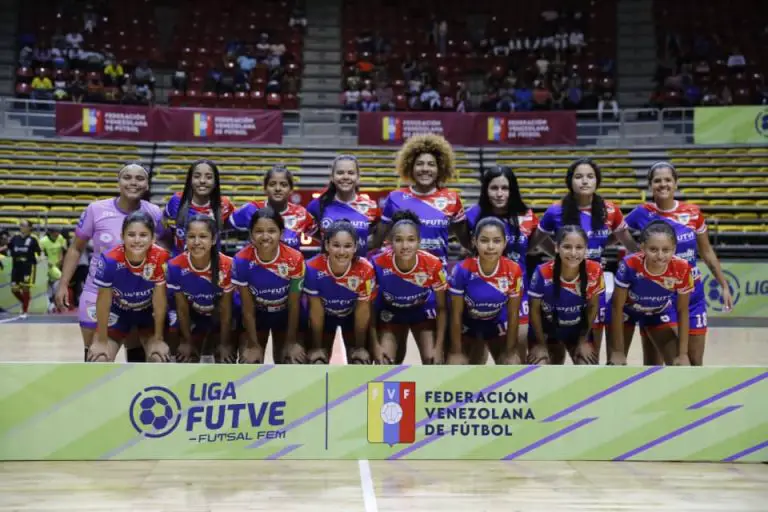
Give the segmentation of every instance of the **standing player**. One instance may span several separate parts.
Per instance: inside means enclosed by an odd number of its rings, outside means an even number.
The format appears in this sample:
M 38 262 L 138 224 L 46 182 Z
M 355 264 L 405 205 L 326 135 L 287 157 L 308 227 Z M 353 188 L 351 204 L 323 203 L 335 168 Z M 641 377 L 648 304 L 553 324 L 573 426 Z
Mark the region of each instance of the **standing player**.
M 509 167 L 499 166 L 485 171 L 482 176 L 479 203 L 469 208 L 466 213 L 470 233 L 474 232 L 478 222 L 484 218 L 493 216 L 498 218 L 504 223 L 507 240 L 505 255 L 520 266 L 523 277 L 523 294 L 521 300 L 518 339 L 523 345 L 527 345 L 529 314 L 527 258 L 528 251 L 542 244 L 546 253 L 554 254 L 554 246 L 550 237 L 538 230 L 538 219 L 532 210 L 527 207 L 522 198 L 516 177 Z
M 408 333 L 412 331 L 420 352 L 422 364 L 441 364 L 444 351 L 444 343 L 447 321 L 446 291 L 448 286 L 442 262 L 430 253 L 419 249 L 420 241 L 420 221 L 414 213 L 406 210 L 397 212 L 392 216 L 393 225 L 390 231 L 391 250 L 379 254 L 373 261 L 376 281 L 376 296 L 372 318 L 372 349 L 374 360 L 381 364 L 402 364 L 405 356 Z
M 525 345 L 518 343 L 518 331 L 520 300 L 522 293 L 522 271 L 517 264 L 502 255 L 507 244 L 504 223 L 496 217 L 486 217 L 479 222 L 475 228 L 473 241 L 477 256 L 465 259 L 454 267 L 450 282 L 451 305 L 450 342 L 448 362 L 452 364 L 485 364 L 488 349 L 496 364 L 520 364 L 524 359 Z
M 625 220 L 630 229 L 640 231 L 653 221 L 660 220 L 667 222 L 676 233 L 676 256 L 687 260 L 691 266 L 695 284 L 695 288 L 690 298 L 689 331 L 689 356 L 692 366 L 702 366 L 707 330 L 707 315 L 705 294 L 702 278 L 697 266 L 698 253 L 704 261 L 722 290 L 723 310 L 730 311 L 733 306 L 731 291 L 723 273 L 718 259 L 710 243 L 704 216 L 696 205 L 675 200 L 678 180 L 677 171 L 670 162 L 659 162 L 650 167 L 648 179 L 653 198 L 652 202 L 639 206 L 627 215 Z M 660 354 L 654 351 L 654 346 L 643 340 L 644 363 L 648 365 L 661 364 Z M 625 336 L 626 351 L 632 339 Z
M 378 205 L 367 194 L 359 193 L 360 170 L 358 160 L 352 155 L 338 155 L 332 163 L 330 183 L 318 198 L 312 200 L 307 207 L 308 212 L 313 216 L 320 229 L 321 236 L 334 222 L 344 219 L 351 223 L 357 231 L 357 238 L 358 242 L 357 255 L 365 258 L 369 247 L 369 237 L 373 232 L 373 226 L 378 222 L 380 215 Z
M 86 358 L 96 329 L 96 299 L 98 287 L 94 284 L 94 279 L 101 254 L 121 243 L 121 227 L 125 218 L 132 212 L 144 210 L 154 221 L 157 239 L 161 239 L 164 232 L 162 222 L 162 211 L 156 206 L 142 199 L 148 191 L 149 173 L 143 166 L 137 163 L 130 163 L 121 168 L 118 174 L 119 197 L 96 201 L 90 204 L 82 215 L 75 231 L 75 237 L 64 258 L 61 281 L 56 294 L 56 305 L 61 310 L 69 309 L 68 290 L 70 282 L 89 241 L 93 241 L 93 255 L 91 259 L 89 271 L 83 291 L 79 298 L 79 318 Z M 126 350 L 128 362 L 145 362 L 146 357 L 141 346 Z
M 676 233 L 666 221 L 658 220 L 647 224 L 641 234 L 641 252 L 626 256 L 619 265 L 616 277 L 617 288 L 612 299 L 612 331 L 613 352 L 609 361 L 615 364 L 626 364 L 629 343 L 625 343 L 634 332 L 634 324 L 639 322 L 641 330 L 662 356 L 667 365 L 689 365 L 689 298 L 695 286 L 690 264 L 684 259 L 675 256 L 676 246 Z
M 167 301 L 165 270 L 169 253 L 155 244 L 155 223 L 150 215 L 142 211 L 135 211 L 125 218 L 121 231 L 123 243 L 101 254 L 98 258 L 94 283 L 99 287 L 96 305 L 97 333 L 89 348 L 87 360 L 93 362 L 113 362 L 122 343 L 128 348 L 139 344 L 143 346 L 149 362 L 168 362 L 170 355 L 169 347 L 163 340 Z
M 580 226 L 586 232 L 588 240 L 586 258 L 598 262 L 604 267 L 605 263 L 603 253 L 612 235 L 631 252 L 637 251 L 637 245 L 629 233 L 618 205 L 601 197 L 597 192 L 601 182 L 601 172 L 596 163 L 589 159 L 578 159 L 569 166 L 565 180 L 569 192 L 561 201 L 550 206 L 543 215 L 539 224 L 539 230 L 553 237 L 558 229 L 566 225 Z M 596 350 L 599 358 L 605 324 L 608 322 L 606 315 L 610 313 L 607 303 L 609 298 L 603 291 L 600 298 L 600 307 L 592 335 Z
M 218 246 L 218 232 L 215 220 L 206 215 L 198 215 L 191 218 L 185 229 L 187 250 L 169 261 L 167 271 L 167 285 L 175 299 L 181 342 L 176 352 L 176 362 L 199 362 L 201 355 L 209 355 L 215 346 L 217 362 L 236 363 L 237 350 L 232 340 L 233 301 L 232 258 L 220 253 Z
M 566 225 L 558 230 L 556 237 L 556 256 L 553 260 L 538 266 L 532 276 L 529 294 L 531 298 L 530 329 L 529 335 L 531 340 L 529 362 L 533 364 L 551 363 L 564 364 L 566 350 L 575 364 L 598 364 L 599 358 L 590 334 L 590 328 L 598 314 L 600 294 L 604 292 L 603 272 L 600 263 L 586 258 L 588 242 L 587 234 L 580 226 Z
M 13 295 L 21 302 L 21 313 L 20 318 L 26 318 L 31 300 L 31 288 L 35 282 L 37 261 L 41 251 L 37 238 L 32 233 L 32 226 L 29 220 L 20 220 L 20 233 L 12 237 L 9 244 L 9 254 L 12 260 L 11 279 L 11 288 Z
M 308 244 L 316 233 L 317 227 L 313 218 L 303 206 L 290 202 L 290 196 L 294 187 L 294 179 L 292 173 L 284 166 L 279 164 L 272 167 L 267 173 L 264 179 L 264 188 L 267 195 L 267 200 L 253 201 L 237 209 L 230 218 L 230 224 L 236 229 L 243 231 L 247 230 L 254 213 L 265 206 L 269 206 L 280 214 L 285 226 L 282 237 L 282 242 L 292 249 L 300 250 L 302 245 Z
M 48 261 L 48 270 L 49 292 L 51 299 L 54 299 L 61 277 L 61 267 L 63 262 L 64 254 L 67 248 L 67 241 L 58 228 L 54 227 L 50 227 L 47 234 L 40 240 L 40 245 L 46 256 Z M 51 300 L 51 308 L 56 307 Z
M 340 326 L 349 364 L 366 364 L 371 361 L 367 345 L 372 300 L 375 283 L 374 269 L 369 261 L 358 255 L 358 231 L 350 221 L 340 220 L 332 223 L 324 232 L 322 253 L 307 261 L 307 277 L 303 290 L 309 296 L 309 322 L 311 334 L 311 350 L 309 356 L 309 363 L 328 363 L 337 330 Z
M 209 160 L 198 160 L 191 164 L 186 175 L 184 188 L 181 193 L 175 193 L 169 200 L 164 209 L 163 218 L 168 234 L 173 238 L 172 255 L 177 256 L 185 250 L 185 228 L 190 218 L 200 215 L 208 216 L 214 220 L 219 232 L 235 210 L 230 198 L 221 196 L 220 177 L 217 165 Z
M 300 327 L 300 302 L 305 272 L 305 263 L 301 252 L 291 248 L 281 241 L 284 225 L 281 216 L 268 205 L 254 212 L 249 223 L 250 243 L 235 255 L 233 265 L 233 283 L 240 288 L 244 329 L 247 336 L 246 346 L 240 348 L 240 360 L 246 363 L 263 363 L 265 351 L 270 332 L 272 337 L 273 360 L 277 363 L 284 362 L 301 363 L 306 361 L 306 353 L 303 344 L 303 331 Z
M 445 188 L 447 181 L 453 178 L 455 171 L 454 154 L 450 145 L 443 137 L 432 134 L 410 137 L 398 153 L 395 165 L 398 174 L 402 180 L 412 184 L 389 194 L 384 205 L 380 225 L 374 238 L 373 247 L 377 248 L 381 246 L 392 224 L 392 218 L 395 212 L 401 210 L 410 210 L 417 214 L 421 222 L 421 248 L 438 257 L 447 266 L 449 230 L 456 235 L 464 248 L 470 247 L 470 239 L 461 198 L 457 192 Z

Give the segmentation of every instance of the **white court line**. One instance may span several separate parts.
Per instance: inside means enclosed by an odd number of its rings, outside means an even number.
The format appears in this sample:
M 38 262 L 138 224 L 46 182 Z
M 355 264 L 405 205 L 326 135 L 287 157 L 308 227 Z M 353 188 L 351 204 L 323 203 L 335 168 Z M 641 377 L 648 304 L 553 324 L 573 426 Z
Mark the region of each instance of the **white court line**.
M 378 509 L 376 497 L 369 461 L 365 459 L 358 460 L 358 462 L 365 509 L 366 512 L 378 512 Z
M 367 459 L 358 460 L 360 478 L 365 510 L 365 512 L 378 512 L 378 508 L 373 480 L 370 465 Z M 340 364 L 347 365 L 348 363 L 345 345 L 337 329 L 337 335 L 334 341 L 334 348 L 338 343 L 340 347 Z
M 19 319 L 21 318 L 20 315 L 14 317 L 3 319 L 0 320 L 0 324 L 8 323 Z

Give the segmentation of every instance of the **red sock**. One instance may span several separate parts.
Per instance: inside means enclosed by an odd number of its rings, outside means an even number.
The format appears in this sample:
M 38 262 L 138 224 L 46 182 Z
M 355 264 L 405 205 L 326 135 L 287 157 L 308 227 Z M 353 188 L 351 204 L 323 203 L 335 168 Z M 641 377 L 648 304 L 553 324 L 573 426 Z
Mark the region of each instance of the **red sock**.
M 28 313 L 29 306 L 30 300 L 30 290 L 28 289 L 24 289 L 21 293 L 22 308 L 22 312 L 25 314 Z
M 22 293 L 20 290 L 14 289 L 13 288 L 12 293 L 20 302 L 23 302 L 23 298 Z

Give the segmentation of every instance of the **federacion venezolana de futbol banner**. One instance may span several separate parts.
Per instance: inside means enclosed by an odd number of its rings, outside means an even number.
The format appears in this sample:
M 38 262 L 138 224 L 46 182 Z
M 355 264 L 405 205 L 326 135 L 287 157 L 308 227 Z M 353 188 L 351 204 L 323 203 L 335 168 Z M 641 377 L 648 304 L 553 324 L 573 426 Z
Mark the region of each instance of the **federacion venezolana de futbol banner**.
M 0 372 L 0 460 L 215 459 L 409 459 L 764 461 L 768 460 L 768 368 L 556 367 L 523 366 L 501 367 L 262 366 L 75 364 L 2 364 Z
M 721 261 L 722 269 L 727 281 L 734 304 L 733 310 L 727 313 L 723 309 L 722 290 L 707 267 L 703 262 L 699 262 L 698 267 L 701 271 L 707 304 L 708 316 L 713 317 L 735 317 L 768 318 L 768 263 Z
M 696 144 L 726 144 L 741 143 L 764 144 L 768 143 L 768 106 L 736 106 L 734 107 L 699 107 L 694 109 L 694 140 Z

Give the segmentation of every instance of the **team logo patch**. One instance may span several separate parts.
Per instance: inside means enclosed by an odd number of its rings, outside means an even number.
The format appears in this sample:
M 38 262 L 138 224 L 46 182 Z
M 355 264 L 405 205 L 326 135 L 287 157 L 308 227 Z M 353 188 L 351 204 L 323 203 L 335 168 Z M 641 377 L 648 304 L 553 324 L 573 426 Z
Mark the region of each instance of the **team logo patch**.
M 437 197 L 439 198 L 434 199 L 434 203 L 433 203 L 436 208 L 440 210 L 444 210 L 448 205 L 448 201 L 447 198 L 441 197 Z
M 113 241 L 113 236 L 109 233 L 102 233 L 99 238 L 102 243 L 109 243 Z
M 349 288 L 354 291 L 355 289 L 356 291 L 360 284 L 360 280 L 357 276 L 352 276 L 347 279 L 348 288 Z
M 414 274 L 413 278 L 417 285 L 422 286 L 427 282 L 428 276 L 427 274 L 422 272 L 417 272 L 419 273 Z
M 284 263 L 281 263 L 277 265 L 277 269 L 278 273 L 281 277 L 287 277 L 289 270 L 288 265 Z
M 663 280 L 663 284 L 664 288 L 669 289 L 671 289 L 670 290 L 674 288 L 677 282 L 678 281 L 674 278 L 668 277 L 664 277 Z
M 142 272 L 142 276 L 147 280 L 151 279 L 154 273 L 156 268 L 155 264 L 149 263 L 147 264 L 146 264 Z
M 690 220 L 690 214 L 678 214 L 677 216 L 679 223 L 684 224 L 682 225 L 687 225 Z
M 506 278 L 499 278 L 497 281 L 498 287 L 501 291 L 505 293 L 508 291 L 509 287 L 509 280 Z
M 290 216 L 284 216 L 283 218 L 286 230 L 287 229 L 292 229 L 296 226 L 297 222 L 296 216 L 292 215 Z

